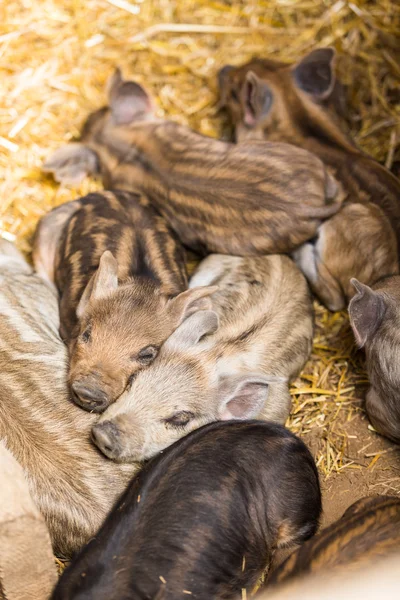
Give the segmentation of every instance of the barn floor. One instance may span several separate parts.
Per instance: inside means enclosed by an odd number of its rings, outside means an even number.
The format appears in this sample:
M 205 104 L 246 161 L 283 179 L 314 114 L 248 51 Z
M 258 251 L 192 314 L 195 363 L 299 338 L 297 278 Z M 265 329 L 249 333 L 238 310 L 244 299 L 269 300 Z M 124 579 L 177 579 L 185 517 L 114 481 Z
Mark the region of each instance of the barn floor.
M 339 53 L 338 70 L 348 88 L 349 125 L 360 146 L 398 173 L 400 161 L 400 116 L 398 98 L 400 72 L 396 31 L 400 31 L 400 9 L 397 3 L 384 0 L 373 2 L 367 0 L 311 2 L 307 0 L 249 1 L 169 0 L 12 0 L 0 4 L 0 229 L 29 254 L 31 237 L 38 219 L 52 207 L 98 187 L 98 183 L 88 181 L 78 188 L 58 187 L 51 178 L 41 173 L 40 166 L 48 154 L 75 136 L 85 115 L 103 103 L 105 82 L 117 63 L 127 73 L 149 87 L 158 99 L 159 112 L 213 136 L 226 134 L 226 124 L 216 107 L 216 70 L 228 62 L 236 65 L 256 54 L 294 60 L 316 46 L 334 45 Z M 398 449 L 375 433 L 369 425 L 361 406 L 367 384 L 362 355 L 356 352 L 346 314 L 330 314 L 316 303 L 316 333 L 313 354 L 302 375 L 293 386 L 293 410 L 288 425 L 310 445 L 319 466 L 324 492 L 325 523 L 333 520 L 353 501 L 364 495 L 381 493 L 400 494 L 400 457 Z

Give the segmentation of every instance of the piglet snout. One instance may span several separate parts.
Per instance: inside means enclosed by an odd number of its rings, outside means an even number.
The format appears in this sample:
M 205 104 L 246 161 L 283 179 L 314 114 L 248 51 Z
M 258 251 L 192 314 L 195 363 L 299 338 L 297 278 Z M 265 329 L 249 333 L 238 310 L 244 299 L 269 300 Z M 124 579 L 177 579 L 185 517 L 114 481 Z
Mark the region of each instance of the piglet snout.
M 104 421 L 93 426 L 92 431 L 92 438 L 94 442 L 104 455 L 111 459 L 117 459 L 121 450 L 118 427 L 111 421 Z
M 106 392 L 99 387 L 85 382 L 75 381 L 71 386 L 74 402 L 82 408 L 89 411 L 102 412 L 109 404 L 109 400 Z

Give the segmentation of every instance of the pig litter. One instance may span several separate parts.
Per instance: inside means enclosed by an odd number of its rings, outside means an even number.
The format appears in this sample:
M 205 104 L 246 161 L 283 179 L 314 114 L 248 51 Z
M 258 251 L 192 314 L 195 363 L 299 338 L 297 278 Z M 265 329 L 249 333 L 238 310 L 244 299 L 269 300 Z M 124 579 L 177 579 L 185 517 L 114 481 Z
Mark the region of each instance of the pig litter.
M 54 206 L 99 188 L 99 183 L 87 180 L 78 188 L 60 187 L 39 169 L 47 155 L 78 135 L 80 125 L 88 112 L 104 104 L 104 84 L 116 65 L 148 87 L 158 100 L 158 114 L 189 125 L 207 135 L 227 138 L 229 134 L 224 115 L 217 110 L 216 71 L 226 63 L 239 64 L 256 55 L 293 61 L 316 47 L 333 45 L 338 52 L 338 73 L 347 88 L 348 123 L 357 144 L 398 175 L 400 171 L 400 61 L 399 57 L 400 5 L 389 0 L 371 1 L 366 0 L 311 2 L 307 0 L 235 0 L 66 0 L 12 0 L 0 3 L 0 60 L 1 82 L 0 121 L 0 231 L 29 254 L 32 234 L 39 218 Z M 312 355 L 302 374 L 292 386 L 293 407 L 288 426 L 308 443 L 317 461 L 325 497 L 325 523 L 332 521 L 353 501 L 364 495 L 381 493 L 400 494 L 400 457 L 397 449 L 374 432 L 363 411 L 362 404 L 367 382 L 362 353 L 356 352 L 346 312 L 331 314 L 315 302 L 316 318 L 315 342 Z

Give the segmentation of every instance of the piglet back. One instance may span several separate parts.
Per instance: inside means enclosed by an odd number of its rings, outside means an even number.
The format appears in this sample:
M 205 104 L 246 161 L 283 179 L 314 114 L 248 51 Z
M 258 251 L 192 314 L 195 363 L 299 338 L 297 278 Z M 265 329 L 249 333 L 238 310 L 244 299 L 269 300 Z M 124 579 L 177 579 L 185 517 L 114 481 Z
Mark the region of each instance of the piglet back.
M 309 573 L 319 572 L 342 568 L 352 568 L 370 563 L 380 557 L 385 556 L 399 549 L 400 545 L 400 499 L 396 497 L 382 496 L 373 498 L 364 498 L 354 504 L 344 513 L 343 517 L 322 531 L 292 554 L 272 575 L 269 583 L 273 585 L 291 580 Z
M 0 439 L 0 598 L 6 600 L 47 600 L 57 580 L 56 570 L 52 552 L 50 537 L 44 519 L 33 502 L 23 470 Z
M 308 539 L 316 531 L 321 508 L 320 492 L 317 472 L 312 457 L 302 442 L 281 426 L 259 421 L 229 422 L 206 425 L 183 438 L 147 464 L 133 481 L 99 532 L 65 572 L 53 595 L 53 600 L 72 599 L 98 600 L 155 598 L 159 594 L 166 600 L 185 598 L 189 595 L 202 599 L 234 597 L 243 588 L 251 589 L 270 561 L 276 547 Z

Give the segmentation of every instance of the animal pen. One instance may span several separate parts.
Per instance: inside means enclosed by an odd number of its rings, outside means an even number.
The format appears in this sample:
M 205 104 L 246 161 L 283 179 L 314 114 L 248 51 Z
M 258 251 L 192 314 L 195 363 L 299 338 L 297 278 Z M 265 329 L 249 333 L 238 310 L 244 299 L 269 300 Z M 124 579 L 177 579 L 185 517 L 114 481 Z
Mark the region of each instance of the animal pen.
M 148 88 L 157 100 L 157 114 L 190 126 L 206 135 L 229 139 L 230 133 L 225 114 L 218 108 L 217 71 L 225 64 L 240 64 L 254 56 L 294 61 L 316 47 L 333 46 L 338 52 L 337 68 L 339 77 L 346 87 L 348 125 L 357 144 L 398 175 L 400 169 L 399 56 L 400 6 L 394 0 L 314 1 L 307 0 L 215 0 L 9 0 L 0 5 L 0 64 L 1 76 L 0 125 L 0 229 L 6 238 L 14 240 L 29 255 L 33 231 L 39 218 L 53 207 L 100 187 L 100 183 L 90 180 L 75 188 L 58 185 L 41 171 L 41 165 L 49 154 L 78 135 L 80 125 L 87 114 L 104 103 L 105 82 L 116 66 Z M 363 411 L 363 400 L 367 384 L 363 355 L 356 350 L 346 311 L 332 314 L 315 301 L 316 324 L 313 352 L 302 374 L 292 385 L 293 406 L 287 426 L 308 444 L 317 462 L 324 494 L 325 522 L 330 522 L 359 497 L 371 494 L 400 495 L 399 450 L 374 431 Z

